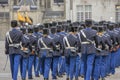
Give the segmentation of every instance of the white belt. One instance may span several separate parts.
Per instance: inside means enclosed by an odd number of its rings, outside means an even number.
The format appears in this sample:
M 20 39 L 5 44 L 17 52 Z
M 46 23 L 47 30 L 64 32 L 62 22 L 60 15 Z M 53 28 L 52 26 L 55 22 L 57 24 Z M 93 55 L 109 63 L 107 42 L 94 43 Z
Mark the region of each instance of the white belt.
M 36 46 L 31 46 L 34 47 Z
M 50 48 L 39 48 L 42 50 L 53 50 Z
M 90 42 L 81 42 L 81 44 L 90 44 Z
M 20 46 L 20 44 L 9 44 L 9 46 Z
M 75 47 L 66 47 L 66 49 L 75 49 Z

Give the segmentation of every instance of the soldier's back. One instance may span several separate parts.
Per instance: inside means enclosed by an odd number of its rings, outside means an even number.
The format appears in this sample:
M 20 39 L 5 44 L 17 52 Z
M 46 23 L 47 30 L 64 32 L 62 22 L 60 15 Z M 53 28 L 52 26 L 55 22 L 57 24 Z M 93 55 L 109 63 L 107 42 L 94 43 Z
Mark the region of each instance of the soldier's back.
M 15 29 L 13 28 L 9 33 L 11 38 L 14 44 L 15 43 L 19 43 L 21 41 L 22 37 L 22 33 L 19 29 Z

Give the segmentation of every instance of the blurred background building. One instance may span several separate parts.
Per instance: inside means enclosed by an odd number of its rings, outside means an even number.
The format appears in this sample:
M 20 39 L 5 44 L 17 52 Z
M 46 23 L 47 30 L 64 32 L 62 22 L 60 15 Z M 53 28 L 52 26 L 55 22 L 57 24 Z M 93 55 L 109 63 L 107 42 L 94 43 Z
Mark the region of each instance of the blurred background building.
M 120 0 L 0 0 L 0 40 L 4 40 L 5 35 L 6 31 L 8 31 L 10 27 L 10 21 L 14 19 L 17 19 L 17 11 L 19 10 L 23 16 L 25 12 L 27 12 L 29 16 L 33 19 L 33 23 L 35 24 L 37 23 L 41 23 L 55 21 L 70 20 L 74 22 L 75 21 L 84 21 L 86 19 L 92 19 L 96 21 L 104 20 L 116 22 L 120 22 Z

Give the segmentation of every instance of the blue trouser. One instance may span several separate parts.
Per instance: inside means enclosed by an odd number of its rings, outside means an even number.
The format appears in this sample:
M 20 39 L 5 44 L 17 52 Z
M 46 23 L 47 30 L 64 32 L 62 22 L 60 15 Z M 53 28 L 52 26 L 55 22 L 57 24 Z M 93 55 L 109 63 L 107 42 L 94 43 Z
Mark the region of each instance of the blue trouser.
M 39 57 L 35 55 L 34 60 L 34 68 L 35 76 L 38 76 L 39 74 L 39 68 L 38 70 L 39 64 Z
M 94 78 L 95 80 L 99 80 L 100 77 L 103 78 L 106 76 L 106 56 L 99 56 L 101 55 L 95 57 L 95 61 L 94 74 Z
M 44 75 L 44 69 L 45 57 L 41 57 L 41 61 L 40 66 L 41 74 Z
M 49 74 L 51 66 L 52 58 L 50 57 L 42 57 L 41 60 L 42 58 L 41 62 L 42 60 L 42 67 L 43 71 L 42 69 L 42 73 L 44 77 L 45 78 L 49 78 Z
M 22 78 L 22 67 L 23 61 L 22 63 L 23 57 L 21 57 L 20 62 L 20 73 Z
M 32 76 L 32 66 L 34 62 L 34 55 L 30 55 L 29 57 L 28 66 L 28 78 L 31 78 Z
M 113 75 L 115 72 L 115 58 L 116 52 L 112 52 L 111 55 L 111 62 L 110 67 L 110 71 Z
M 95 56 L 94 52 L 93 54 L 82 54 L 81 61 L 81 75 L 84 75 L 85 79 L 86 80 L 90 80 L 90 78 L 92 74 L 93 66 Z
M 110 73 L 110 69 L 111 59 L 111 53 L 109 53 L 106 57 L 106 62 L 107 60 L 106 65 L 106 73 L 109 74 Z
M 59 65 L 60 65 L 58 70 L 60 71 L 58 71 L 59 75 L 62 75 L 65 71 L 65 58 L 63 58 L 62 55 L 59 59 Z
M 66 57 L 66 62 L 67 60 L 66 65 L 66 69 L 67 77 L 69 78 L 70 76 L 70 80 L 74 80 L 73 79 L 75 72 L 76 60 L 76 56 L 68 56 L 70 57 Z
M 76 59 L 76 65 L 75 74 L 75 78 L 78 78 L 80 74 L 81 66 L 80 56 L 77 56 Z
M 106 55 L 105 57 L 104 55 L 105 67 L 105 77 L 106 77 L 108 73 L 107 72 L 108 65 L 107 64 L 108 55 Z
M 115 56 L 115 63 L 116 61 L 115 66 L 115 67 L 119 67 L 120 63 L 120 49 L 118 49 Z
M 58 70 L 58 68 L 59 56 L 55 56 L 53 57 L 52 70 L 52 78 L 55 79 L 56 79 L 57 74 Z
M 22 78 L 25 79 L 26 79 L 26 75 L 28 64 L 28 58 L 22 58 Z
M 120 47 L 118 50 L 118 55 L 117 66 L 118 68 L 120 65 Z
M 101 61 L 100 60 L 101 56 L 96 56 L 95 59 L 94 71 L 93 69 L 94 73 L 93 71 L 93 77 L 95 80 L 99 80 L 100 74 L 100 63 Z
M 40 74 L 43 74 L 44 71 L 43 70 L 42 64 L 43 62 L 42 58 L 39 58 L 39 65 L 38 69 L 40 72 Z
M 12 77 L 13 80 L 17 80 L 18 70 L 20 62 L 21 55 L 17 54 L 12 54 L 10 55 L 9 56 L 10 60 L 10 64 Z

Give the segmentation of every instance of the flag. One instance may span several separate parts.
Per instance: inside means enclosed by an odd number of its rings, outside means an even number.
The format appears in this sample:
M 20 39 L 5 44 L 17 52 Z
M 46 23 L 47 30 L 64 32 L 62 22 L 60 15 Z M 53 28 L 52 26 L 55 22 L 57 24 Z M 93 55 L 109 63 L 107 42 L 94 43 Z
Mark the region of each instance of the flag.
M 32 24 L 32 22 L 29 16 L 28 15 L 27 11 L 25 14 L 26 22 L 30 24 Z
M 18 20 L 19 21 L 25 22 L 25 17 L 22 15 L 21 14 L 18 10 L 17 14 Z

